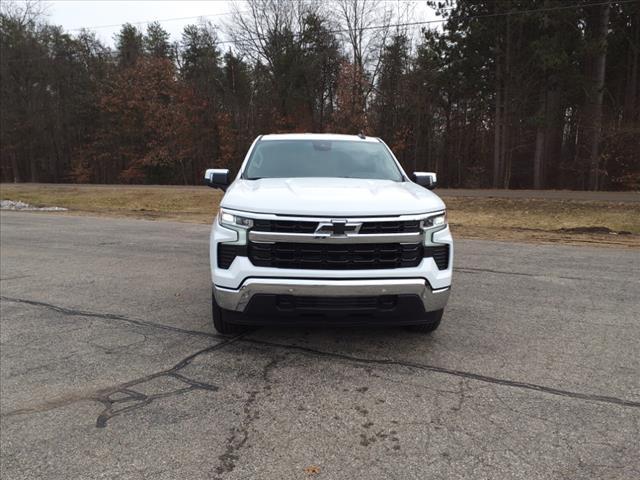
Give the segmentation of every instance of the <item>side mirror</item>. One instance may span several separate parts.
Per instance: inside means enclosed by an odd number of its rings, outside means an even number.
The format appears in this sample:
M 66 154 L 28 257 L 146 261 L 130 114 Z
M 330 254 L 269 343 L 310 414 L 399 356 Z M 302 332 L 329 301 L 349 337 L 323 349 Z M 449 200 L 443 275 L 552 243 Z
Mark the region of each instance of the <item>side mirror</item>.
M 225 192 L 229 184 L 229 169 L 206 169 L 204 177 L 204 183 L 210 187 L 215 188 L 220 188 Z
M 432 191 L 437 185 L 437 177 L 436 173 L 432 172 L 413 172 L 413 180 L 418 184 Z

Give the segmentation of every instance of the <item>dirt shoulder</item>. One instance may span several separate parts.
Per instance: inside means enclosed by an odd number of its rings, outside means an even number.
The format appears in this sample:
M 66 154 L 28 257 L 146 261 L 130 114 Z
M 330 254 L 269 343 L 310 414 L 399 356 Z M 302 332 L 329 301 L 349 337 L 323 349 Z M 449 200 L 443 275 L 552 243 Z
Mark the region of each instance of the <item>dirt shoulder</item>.
M 451 197 L 501 198 L 514 199 L 562 200 L 575 201 L 607 202 L 622 203 L 640 203 L 640 192 L 628 191 L 584 191 L 562 190 L 507 190 L 485 189 L 438 189 L 438 193 L 444 198 Z
M 447 204 L 450 224 L 454 235 L 459 238 L 520 241 L 524 242 L 578 244 L 595 246 L 640 248 L 640 195 L 635 192 L 598 192 L 536 191 L 526 196 L 529 191 L 447 190 L 437 190 Z M 62 214 L 128 217 L 158 220 L 163 219 L 199 223 L 210 223 L 218 208 L 222 195 L 221 191 L 202 187 L 95 185 L 0 184 L 0 199 L 21 201 L 35 206 L 68 208 L 67 212 L 50 212 L 56 215 Z

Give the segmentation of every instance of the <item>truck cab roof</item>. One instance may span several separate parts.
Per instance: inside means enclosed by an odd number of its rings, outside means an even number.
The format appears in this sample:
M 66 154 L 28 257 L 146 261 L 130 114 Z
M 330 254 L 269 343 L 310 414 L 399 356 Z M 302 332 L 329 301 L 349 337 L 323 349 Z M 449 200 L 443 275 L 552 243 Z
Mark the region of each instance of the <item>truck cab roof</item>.
M 287 140 L 313 140 L 336 141 L 348 141 L 371 142 L 375 143 L 380 142 L 380 139 L 376 137 L 364 137 L 357 135 L 336 134 L 328 133 L 288 133 L 284 134 L 271 134 L 263 135 L 259 141 Z

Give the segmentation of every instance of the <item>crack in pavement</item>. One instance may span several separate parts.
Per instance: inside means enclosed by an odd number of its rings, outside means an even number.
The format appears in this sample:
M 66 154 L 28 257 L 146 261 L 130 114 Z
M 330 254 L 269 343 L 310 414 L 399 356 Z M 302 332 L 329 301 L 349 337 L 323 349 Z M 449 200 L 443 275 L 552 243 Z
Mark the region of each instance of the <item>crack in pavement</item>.
M 222 454 L 218 456 L 219 463 L 215 469 L 216 474 L 221 476 L 234 470 L 239 457 L 238 452 L 246 443 L 248 439 L 250 426 L 259 416 L 257 409 L 252 408 L 256 400 L 256 397 L 259 392 L 256 390 L 251 390 L 249 395 L 243 406 L 243 417 L 238 427 L 232 427 L 225 441 L 225 450 Z
M 100 403 L 104 406 L 104 410 L 98 415 L 96 422 L 96 428 L 105 428 L 110 419 L 121 414 L 142 408 L 152 403 L 158 399 L 181 395 L 195 390 L 218 391 L 218 386 L 188 378 L 179 372 L 187 366 L 197 357 L 203 354 L 212 352 L 239 340 L 246 333 L 242 333 L 200 350 L 185 357 L 171 368 L 147 375 L 121 384 L 115 387 L 101 389 L 93 395 L 78 396 L 51 402 L 46 402 L 38 407 L 15 410 L 1 415 L 7 417 L 44 412 L 82 401 L 92 401 Z M 188 386 L 169 391 L 150 395 L 143 394 L 132 388 L 161 377 L 172 377 Z M 129 403 L 134 402 L 121 408 L 116 408 L 121 404 Z
M 150 404 L 155 400 L 168 397 L 181 395 L 194 390 L 216 391 L 220 388 L 214 385 L 190 379 L 178 372 L 191 363 L 199 355 L 217 350 L 239 339 L 241 334 L 220 343 L 200 350 L 184 358 L 170 369 L 154 373 L 122 384 L 117 389 L 105 392 L 94 398 L 106 407 L 96 420 L 96 427 L 101 428 L 106 427 L 109 420 L 114 417 L 130 411 L 139 409 Z M 172 377 L 189 386 L 170 391 L 151 395 L 146 395 L 130 389 L 135 386 L 140 385 L 159 377 Z M 137 402 L 119 409 L 113 408 L 119 403 L 128 402 L 130 398 Z M 112 399 L 113 395 L 119 393 L 128 395 L 124 398 Z
M 225 474 L 234 470 L 240 458 L 239 451 L 244 447 L 248 440 L 250 431 L 254 422 L 260 418 L 260 414 L 257 403 L 260 399 L 259 397 L 260 391 L 256 389 L 248 391 L 248 396 L 243 405 L 242 411 L 243 416 L 238 425 L 231 428 L 225 442 L 225 449 L 223 453 L 218 456 L 219 463 L 215 468 L 215 473 L 220 477 L 214 477 L 218 480 Z M 277 355 L 272 358 L 262 367 L 261 378 L 265 385 L 263 387 L 263 399 L 271 395 L 271 387 L 272 381 L 269 377 L 270 372 L 275 369 L 278 364 L 285 360 L 286 356 Z
M 0 278 L 0 281 L 7 281 L 25 278 L 31 277 L 33 275 L 18 275 L 16 276 Z
M 272 347 L 293 350 L 315 355 L 331 357 L 357 363 L 399 366 L 475 380 L 485 383 L 526 390 L 535 391 L 557 396 L 635 408 L 640 407 L 640 402 L 609 396 L 577 392 L 526 382 L 498 378 L 471 372 L 413 362 L 389 359 L 372 359 L 331 352 L 290 344 L 285 344 L 249 338 L 245 338 L 246 332 L 230 339 L 210 333 L 178 328 L 141 320 L 134 320 L 120 315 L 95 313 L 69 309 L 46 303 L 36 301 L 0 296 L 0 300 L 10 301 L 48 308 L 64 314 L 76 316 L 86 316 L 110 320 L 112 319 L 144 327 L 165 329 L 173 332 L 219 339 L 228 339 L 219 344 L 209 347 L 194 354 L 196 356 L 218 346 L 226 345 L 232 341 L 237 341 Z M 184 367 L 177 368 L 173 371 L 179 370 Z
M 184 329 L 168 325 L 160 324 L 143 320 L 133 319 L 122 315 L 106 313 L 102 313 L 72 309 L 48 303 L 33 300 L 10 297 L 0 296 L 0 301 L 5 301 L 47 308 L 55 311 L 64 315 L 86 317 L 107 320 L 114 320 L 138 326 L 145 327 L 155 328 L 173 332 L 218 339 L 225 339 L 226 337 L 202 331 Z
M 558 276 L 545 274 L 537 274 L 522 272 L 503 271 L 499 270 L 487 269 L 483 268 L 461 267 L 454 267 L 453 271 L 464 273 L 476 274 L 485 273 L 491 273 L 498 274 L 519 276 L 534 277 L 550 277 L 562 279 L 573 280 L 586 280 L 580 277 L 562 276 Z
M 553 395 L 630 407 L 640 407 L 640 402 L 633 401 L 614 397 L 570 391 L 531 383 L 498 378 L 480 374 L 431 365 L 390 359 L 372 359 L 331 352 L 290 344 L 283 344 L 244 337 L 241 342 L 293 350 L 320 356 L 325 356 L 363 364 L 388 365 L 399 366 L 438 373 L 475 380 L 486 383 L 527 390 L 531 390 Z

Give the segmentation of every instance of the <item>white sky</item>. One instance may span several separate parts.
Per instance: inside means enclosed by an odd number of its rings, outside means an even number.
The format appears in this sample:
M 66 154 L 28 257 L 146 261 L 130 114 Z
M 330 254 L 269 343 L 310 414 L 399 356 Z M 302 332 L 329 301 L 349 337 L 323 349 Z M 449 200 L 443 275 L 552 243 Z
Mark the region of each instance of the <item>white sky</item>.
M 145 1 L 135 0 L 92 0 L 88 1 L 78 0 L 57 0 L 46 2 L 48 18 L 50 23 L 63 26 L 65 30 L 73 31 L 84 27 L 95 32 L 102 41 L 109 45 L 113 45 L 113 36 L 120 30 L 120 26 L 125 23 L 132 23 L 144 30 L 148 22 L 159 21 L 165 29 L 170 33 L 172 40 L 178 40 L 184 27 L 189 24 L 198 23 L 199 17 L 204 17 L 218 25 L 229 18 L 228 13 L 231 9 L 231 2 L 223 1 L 169 1 L 149 0 Z
M 72 34 L 84 27 L 95 32 L 105 44 L 112 46 L 114 34 L 119 31 L 122 24 L 129 22 L 144 30 L 147 22 L 158 21 L 169 32 L 172 40 L 178 40 L 185 25 L 198 23 L 199 17 L 203 17 L 219 26 L 229 19 L 233 2 L 218 0 L 184 1 L 152 0 L 143 1 L 137 0 L 54 0 L 45 2 L 49 22 L 61 26 Z M 383 0 L 395 8 L 401 8 L 407 3 L 412 4 L 414 13 L 408 21 L 432 20 L 436 18 L 433 10 L 429 8 L 424 0 Z M 220 32 L 220 39 L 224 39 L 224 33 Z M 243 1 L 238 1 L 241 10 Z

